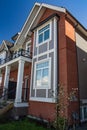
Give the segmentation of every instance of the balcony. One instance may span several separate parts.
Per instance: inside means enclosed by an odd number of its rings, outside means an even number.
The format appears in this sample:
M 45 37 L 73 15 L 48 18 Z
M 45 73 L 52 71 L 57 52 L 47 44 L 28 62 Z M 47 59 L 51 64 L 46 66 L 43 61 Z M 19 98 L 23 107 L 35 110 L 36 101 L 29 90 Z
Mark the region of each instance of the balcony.
M 31 52 L 30 52 L 26 50 L 20 50 L 16 52 L 11 54 L 11 55 L 6 57 L 5 59 L 1 60 L 0 61 L 0 65 L 2 65 L 17 58 L 21 56 L 24 57 L 31 59 L 32 59 L 32 55 Z

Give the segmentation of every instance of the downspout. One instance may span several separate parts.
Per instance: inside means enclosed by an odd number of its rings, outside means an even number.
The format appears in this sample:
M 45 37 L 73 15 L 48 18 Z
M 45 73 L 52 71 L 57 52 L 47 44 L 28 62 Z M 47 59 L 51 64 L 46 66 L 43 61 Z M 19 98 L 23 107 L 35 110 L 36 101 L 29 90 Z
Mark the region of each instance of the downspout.
M 78 96 L 79 108 L 79 123 L 80 121 L 80 94 L 79 81 L 79 74 L 78 61 L 78 56 L 77 45 L 76 48 L 76 57 L 77 69 L 77 73 L 78 85 Z M 76 28 L 78 27 L 78 23 L 76 23 L 75 27 L 74 25 L 75 31 L 75 40 L 77 43 L 76 38 Z
M 59 18 L 57 21 L 57 102 L 58 104 L 58 100 L 59 88 Z

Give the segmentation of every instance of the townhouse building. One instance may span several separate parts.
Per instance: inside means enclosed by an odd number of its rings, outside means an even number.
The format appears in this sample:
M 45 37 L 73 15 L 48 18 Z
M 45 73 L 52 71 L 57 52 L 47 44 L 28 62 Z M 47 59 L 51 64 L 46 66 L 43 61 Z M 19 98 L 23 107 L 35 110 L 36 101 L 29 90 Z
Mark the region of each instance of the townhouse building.
M 64 105 L 68 104 L 64 109 L 64 115 L 68 120 L 72 120 L 72 117 L 78 118 L 81 121 L 87 121 L 87 79 L 86 81 L 87 73 L 87 61 L 86 63 L 87 55 L 87 31 L 75 17 L 66 9 L 62 7 L 59 7 L 42 3 L 35 3 L 35 4 L 30 13 L 20 33 L 18 33 L 12 37 L 14 43 L 11 43 L 5 40 L 4 39 L 0 47 L 0 71 L 2 80 L 0 89 L 2 90 L 1 95 L 7 100 L 13 101 L 14 105 L 13 109 L 11 111 L 13 116 L 17 116 L 28 115 L 32 117 L 41 118 L 52 121 L 55 119 L 56 114 L 55 110 L 56 103 L 56 99 L 58 99 L 59 93 L 59 87 L 62 86 L 64 93 L 65 98 L 63 100 Z M 76 93 L 72 94 L 74 90 Z M 67 99 L 70 98 L 70 100 Z

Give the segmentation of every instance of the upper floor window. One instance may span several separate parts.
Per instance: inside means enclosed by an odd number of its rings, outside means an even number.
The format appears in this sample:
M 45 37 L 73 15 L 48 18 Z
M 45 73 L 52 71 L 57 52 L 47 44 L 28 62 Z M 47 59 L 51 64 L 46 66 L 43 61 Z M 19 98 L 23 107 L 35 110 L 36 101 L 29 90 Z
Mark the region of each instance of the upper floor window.
M 26 49 L 30 54 L 31 50 L 31 41 L 30 41 L 26 43 Z
M 38 44 L 44 43 L 46 41 L 50 39 L 50 23 L 46 25 L 38 30 Z

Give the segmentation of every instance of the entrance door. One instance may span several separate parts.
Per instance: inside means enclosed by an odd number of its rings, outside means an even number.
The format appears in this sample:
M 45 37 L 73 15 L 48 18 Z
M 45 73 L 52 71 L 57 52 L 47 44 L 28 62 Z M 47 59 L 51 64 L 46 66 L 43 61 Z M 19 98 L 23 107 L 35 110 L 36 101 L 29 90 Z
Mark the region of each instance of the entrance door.
M 16 90 L 16 86 L 17 82 L 11 81 L 9 81 L 8 90 L 8 99 L 15 99 Z

